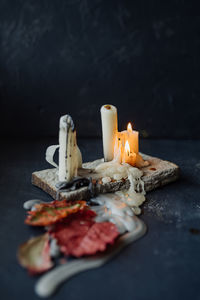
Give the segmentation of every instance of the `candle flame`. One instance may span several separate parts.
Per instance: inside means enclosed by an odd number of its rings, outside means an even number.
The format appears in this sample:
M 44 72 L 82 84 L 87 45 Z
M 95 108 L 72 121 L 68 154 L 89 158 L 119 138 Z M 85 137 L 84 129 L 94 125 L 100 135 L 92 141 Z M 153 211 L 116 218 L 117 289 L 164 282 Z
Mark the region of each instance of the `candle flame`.
M 125 150 L 129 157 L 130 151 L 130 146 L 128 140 L 127 140 L 125 144 Z
M 132 132 L 132 126 L 130 122 L 129 122 L 127 126 L 127 130 L 128 132 Z

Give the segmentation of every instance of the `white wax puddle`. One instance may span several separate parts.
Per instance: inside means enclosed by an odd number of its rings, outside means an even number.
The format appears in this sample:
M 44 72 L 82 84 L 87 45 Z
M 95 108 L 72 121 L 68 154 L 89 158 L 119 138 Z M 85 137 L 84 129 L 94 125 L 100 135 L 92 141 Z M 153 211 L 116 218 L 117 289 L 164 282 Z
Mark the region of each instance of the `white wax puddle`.
M 133 217 L 134 215 L 133 210 L 125 203 L 124 203 L 118 195 L 109 193 L 111 194 L 105 194 L 97 196 L 99 197 L 93 198 L 92 197 L 91 201 L 99 205 L 97 207 L 93 206 L 91 208 L 97 213 L 97 217 L 95 219 L 96 222 L 103 222 L 107 221 L 112 222 L 117 226 L 118 230 L 121 234 L 125 233 L 126 231 L 130 231 L 134 230 L 135 226 L 135 222 Z
M 135 214 L 140 214 L 142 210 L 138 207 L 145 201 L 145 196 L 144 183 L 141 178 L 143 174 L 143 172 L 137 168 L 133 167 L 126 163 L 122 164 L 115 160 L 114 160 L 110 162 L 106 162 L 102 163 L 95 168 L 96 173 L 100 176 L 104 178 L 110 177 L 116 180 L 119 180 L 128 178 L 128 179 L 130 183 L 130 187 L 128 190 L 120 191 L 116 192 L 114 197 L 118 196 L 118 202 L 119 200 L 123 203 L 126 204 L 132 208 Z M 118 210 L 118 215 L 119 213 L 119 208 Z M 112 199 L 112 196 L 108 196 L 111 197 Z M 114 209 L 117 207 L 113 208 Z

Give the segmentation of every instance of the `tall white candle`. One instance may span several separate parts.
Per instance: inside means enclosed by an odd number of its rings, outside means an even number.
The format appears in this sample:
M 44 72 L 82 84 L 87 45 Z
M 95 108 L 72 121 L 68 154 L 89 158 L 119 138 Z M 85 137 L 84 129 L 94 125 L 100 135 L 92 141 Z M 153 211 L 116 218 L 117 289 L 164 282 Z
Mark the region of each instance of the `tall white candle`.
M 77 176 L 77 172 L 79 167 L 81 167 L 82 161 L 81 153 L 77 145 L 76 136 L 76 132 L 74 128 L 73 120 L 72 119 L 69 115 L 65 115 L 60 118 L 59 144 L 59 181 L 69 181 L 74 178 L 73 177 Z
M 107 161 L 111 161 L 114 157 L 114 150 L 115 140 L 118 128 L 117 123 L 117 110 L 115 106 L 111 105 L 103 105 L 101 108 L 101 114 L 102 128 L 103 142 L 104 160 Z

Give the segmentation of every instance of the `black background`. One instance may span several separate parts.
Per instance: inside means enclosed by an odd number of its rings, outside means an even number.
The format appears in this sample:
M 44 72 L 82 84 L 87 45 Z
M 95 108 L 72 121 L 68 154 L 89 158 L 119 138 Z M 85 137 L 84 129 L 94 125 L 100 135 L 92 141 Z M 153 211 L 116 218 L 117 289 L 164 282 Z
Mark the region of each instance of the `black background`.
M 78 142 L 84 161 L 90 161 L 102 157 L 100 106 L 108 102 L 118 107 L 119 130 L 124 130 L 129 120 L 145 139 L 140 139 L 140 149 L 144 153 L 174 162 L 180 167 L 181 173 L 179 181 L 147 194 L 147 199 L 142 208 L 141 218 L 147 226 L 148 231 L 145 237 L 130 245 L 116 258 L 97 270 L 82 273 L 63 285 L 51 299 L 67 300 L 114 299 L 139 300 L 200 299 L 199 279 L 200 275 L 199 257 L 200 249 L 200 121 L 200 1 L 182 0 L 142 0 L 0 0 L 0 250 L 0 287 L 2 300 L 24 299 L 35 300 L 39 299 L 34 292 L 34 286 L 38 277 L 30 278 L 27 273 L 17 262 L 16 253 L 19 245 L 42 231 L 24 225 L 25 214 L 23 203 L 30 199 L 38 198 L 44 201 L 52 201 L 51 197 L 31 184 L 31 173 L 51 167 L 45 160 L 45 151 L 48 146 L 58 142 L 58 128 L 60 116 L 67 113 L 71 114 L 77 126 Z
M 101 128 L 99 111 L 102 104 L 111 103 L 118 107 L 119 117 L 119 130 L 124 129 L 128 121 L 132 121 L 143 137 L 182 138 L 200 138 L 200 124 L 199 120 L 200 106 L 200 73 L 200 13 L 198 1 L 174 1 L 92 0 L 76 0 L 42 1 L 30 0 L 24 1 L 16 0 L 0 0 L 0 98 L 1 104 L 0 135 L 21 137 L 57 136 L 59 117 L 63 114 L 70 113 L 77 124 L 78 137 L 97 137 L 101 135 Z

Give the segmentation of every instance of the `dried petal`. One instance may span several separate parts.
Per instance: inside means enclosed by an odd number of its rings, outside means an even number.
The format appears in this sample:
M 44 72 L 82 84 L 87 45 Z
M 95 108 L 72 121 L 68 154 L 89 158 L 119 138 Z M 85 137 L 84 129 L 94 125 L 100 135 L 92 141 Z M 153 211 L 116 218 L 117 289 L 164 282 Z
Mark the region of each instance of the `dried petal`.
M 33 211 L 28 211 L 28 215 L 25 221 L 26 224 L 34 226 L 47 226 L 55 223 L 71 214 L 75 213 L 80 210 L 87 206 L 85 201 L 67 202 L 66 200 L 60 201 L 54 200 L 56 201 L 54 201 L 50 203 L 44 203 L 36 204 L 35 206 L 35 210 Z
M 86 210 L 78 213 L 72 216 L 72 215 L 63 222 L 55 225 L 55 227 L 51 230 L 50 234 L 55 238 L 60 246 L 60 250 L 66 255 L 71 255 L 77 257 L 88 255 L 92 255 L 100 251 L 104 251 L 108 244 L 113 244 L 115 239 L 119 234 L 117 227 L 113 223 L 109 222 L 96 223 L 93 219 L 96 214 L 90 210 Z
M 54 265 L 53 264 L 50 257 L 50 255 L 49 234 L 47 232 L 46 234 L 36 237 L 32 238 L 20 246 L 17 255 L 19 262 L 23 267 L 28 269 L 29 273 L 33 275 L 41 273 L 46 271 L 52 267 Z

